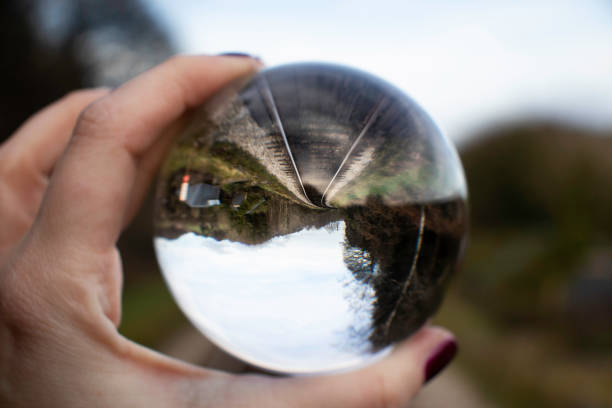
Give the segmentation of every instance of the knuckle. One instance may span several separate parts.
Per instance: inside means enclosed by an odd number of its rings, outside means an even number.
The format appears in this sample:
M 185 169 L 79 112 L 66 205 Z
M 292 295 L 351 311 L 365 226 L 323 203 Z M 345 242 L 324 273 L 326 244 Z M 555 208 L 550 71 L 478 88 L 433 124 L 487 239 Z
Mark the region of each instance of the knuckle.
M 101 129 L 107 126 L 111 121 L 113 114 L 111 105 L 108 99 L 102 98 L 88 105 L 79 115 L 75 129 L 75 137 L 79 137 L 85 135 L 89 135 L 92 133 L 96 134 Z

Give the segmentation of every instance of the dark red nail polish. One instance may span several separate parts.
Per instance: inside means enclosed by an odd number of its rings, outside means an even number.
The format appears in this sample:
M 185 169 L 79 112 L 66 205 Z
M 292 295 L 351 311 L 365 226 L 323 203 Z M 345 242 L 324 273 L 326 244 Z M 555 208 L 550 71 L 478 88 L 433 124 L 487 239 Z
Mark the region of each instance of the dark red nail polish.
M 428 382 L 438 374 L 449 364 L 456 354 L 459 346 L 455 340 L 448 340 L 447 342 L 443 343 L 429 359 L 426 364 L 425 369 L 425 382 Z
M 238 52 L 226 52 L 224 53 L 219 54 L 219 56 L 240 57 L 254 58 L 254 57 L 246 53 Z

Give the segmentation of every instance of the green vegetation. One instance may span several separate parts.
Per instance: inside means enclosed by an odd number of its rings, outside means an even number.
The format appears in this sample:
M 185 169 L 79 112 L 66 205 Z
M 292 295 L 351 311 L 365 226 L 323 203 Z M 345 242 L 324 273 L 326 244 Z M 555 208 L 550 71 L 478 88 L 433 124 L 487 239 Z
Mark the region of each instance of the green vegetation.
M 612 303 L 591 290 L 580 285 L 581 279 L 600 279 L 595 282 L 612 282 L 612 190 L 609 186 L 612 172 L 612 138 L 564 126 L 542 123 L 517 125 L 489 131 L 461 151 L 470 190 L 472 229 L 463 269 L 438 318 L 439 322 L 448 326 L 458 334 L 463 346 L 461 361 L 502 406 L 541 407 L 612 406 Z M 590 261 L 596 253 L 599 264 Z
M 165 339 L 169 333 L 186 324 L 186 320 L 173 299 L 160 275 L 153 275 L 148 278 L 143 277 L 126 285 L 123 294 L 123 311 L 120 329 L 121 333 L 128 338 L 149 347 L 158 347 L 160 339 Z

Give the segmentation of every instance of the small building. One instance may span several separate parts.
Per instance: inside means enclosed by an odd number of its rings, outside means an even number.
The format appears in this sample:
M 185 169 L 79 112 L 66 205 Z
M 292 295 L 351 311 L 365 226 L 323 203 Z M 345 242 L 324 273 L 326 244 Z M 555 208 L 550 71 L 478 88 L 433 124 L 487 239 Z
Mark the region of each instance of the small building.
M 191 184 L 186 187 L 184 192 L 180 193 L 181 197 L 186 204 L 194 208 L 205 208 L 215 206 L 221 204 L 220 197 L 220 187 L 204 183 L 199 183 L 195 184 Z

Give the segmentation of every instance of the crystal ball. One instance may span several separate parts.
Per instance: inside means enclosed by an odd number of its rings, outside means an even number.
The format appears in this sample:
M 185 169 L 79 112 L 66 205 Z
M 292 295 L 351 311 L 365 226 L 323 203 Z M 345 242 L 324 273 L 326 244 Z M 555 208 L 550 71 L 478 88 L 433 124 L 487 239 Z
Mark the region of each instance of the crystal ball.
M 455 148 L 414 100 L 387 82 L 359 70 L 335 65 L 303 63 L 270 68 L 228 85 L 191 115 L 162 167 L 157 185 L 154 244 L 161 269 L 174 298 L 192 323 L 217 345 L 248 363 L 273 372 L 299 374 L 336 372 L 358 367 L 385 356 L 395 344 L 413 334 L 435 311 L 462 254 L 467 226 L 466 186 L 462 167 Z

